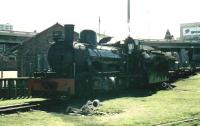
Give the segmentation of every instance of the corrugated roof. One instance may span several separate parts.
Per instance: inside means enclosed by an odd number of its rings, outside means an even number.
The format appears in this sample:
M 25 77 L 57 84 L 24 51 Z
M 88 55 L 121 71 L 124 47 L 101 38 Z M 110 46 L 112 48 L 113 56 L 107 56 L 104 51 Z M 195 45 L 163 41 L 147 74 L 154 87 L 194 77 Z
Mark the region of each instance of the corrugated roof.
M 13 36 L 26 37 L 32 37 L 38 33 L 34 32 L 30 32 L 16 31 L 0 31 L 0 35 Z

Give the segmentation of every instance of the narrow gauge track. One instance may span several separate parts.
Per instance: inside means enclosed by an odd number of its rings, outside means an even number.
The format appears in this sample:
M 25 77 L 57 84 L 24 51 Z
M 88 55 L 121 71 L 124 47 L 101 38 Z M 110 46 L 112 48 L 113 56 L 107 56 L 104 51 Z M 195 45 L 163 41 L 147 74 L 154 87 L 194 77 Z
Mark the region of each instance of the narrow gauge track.
M 46 100 L 44 101 L 28 102 L 27 103 L 19 104 L 9 105 L 5 106 L 1 106 L 0 109 L 0 114 L 10 114 L 14 113 L 19 112 L 29 111 L 33 109 L 38 109 L 48 104 L 49 100 Z

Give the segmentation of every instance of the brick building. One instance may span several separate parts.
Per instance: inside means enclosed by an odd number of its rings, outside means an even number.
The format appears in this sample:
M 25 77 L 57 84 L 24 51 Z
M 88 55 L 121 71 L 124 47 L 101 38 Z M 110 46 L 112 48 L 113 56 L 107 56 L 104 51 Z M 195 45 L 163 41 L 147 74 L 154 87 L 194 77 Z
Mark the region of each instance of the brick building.
M 47 60 L 47 56 L 49 47 L 54 43 L 53 40 L 52 35 L 54 31 L 64 31 L 64 27 L 61 25 L 57 23 L 56 24 L 41 32 L 36 35 L 23 43 L 18 49 L 17 56 L 17 64 L 18 76 L 32 76 L 33 74 L 33 72 L 40 71 L 45 71 L 49 70 L 49 66 Z M 75 32 L 74 37 L 75 40 L 79 39 L 78 38 L 78 33 Z

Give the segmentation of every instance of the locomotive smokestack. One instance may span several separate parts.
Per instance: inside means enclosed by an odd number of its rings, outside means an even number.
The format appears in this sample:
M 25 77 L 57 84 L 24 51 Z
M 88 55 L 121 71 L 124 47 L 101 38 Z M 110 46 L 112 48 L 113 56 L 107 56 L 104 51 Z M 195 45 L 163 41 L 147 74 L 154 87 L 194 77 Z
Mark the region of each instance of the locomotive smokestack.
M 72 47 L 73 46 L 74 34 L 74 25 L 70 24 L 66 24 L 68 25 L 64 25 L 64 41 L 67 46 L 71 46 Z

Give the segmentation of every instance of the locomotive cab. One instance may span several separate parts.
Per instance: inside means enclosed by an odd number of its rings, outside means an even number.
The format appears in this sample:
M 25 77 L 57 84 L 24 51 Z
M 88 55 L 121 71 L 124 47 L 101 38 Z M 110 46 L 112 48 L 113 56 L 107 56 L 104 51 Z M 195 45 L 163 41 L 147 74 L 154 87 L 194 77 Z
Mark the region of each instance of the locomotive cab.
M 168 68 L 169 70 L 168 64 L 169 64 L 165 54 L 150 47 L 145 46 L 141 47 L 140 42 L 140 40 L 136 40 L 129 37 L 125 41 L 124 47 L 125 45 L 124 52 L 126 53 L 125 58 L 127 62 L 126 65 L 127 73 L 135 76 L 129 79 L 133 81 L 131 83 L 139 85 L 142 84 L 142 85 L 149 84 L 159 83 L 161 82 L 168 81 L 169 77 L 168 76 Z

